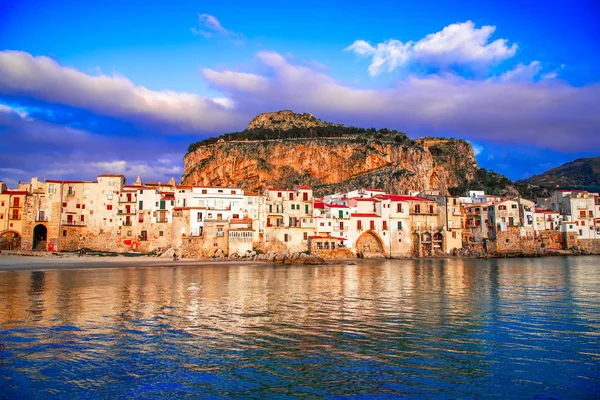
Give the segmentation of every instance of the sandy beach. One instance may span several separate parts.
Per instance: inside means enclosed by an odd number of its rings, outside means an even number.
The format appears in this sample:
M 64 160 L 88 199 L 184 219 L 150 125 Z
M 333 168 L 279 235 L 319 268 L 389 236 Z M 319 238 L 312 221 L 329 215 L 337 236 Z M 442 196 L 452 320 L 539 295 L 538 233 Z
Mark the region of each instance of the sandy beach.
M 70 269 L 109 268 L 120 268 L 127 267 L 136 268 L 159 267 L 175 267 L 188 266 L 193 267 L 207 265 L 265 265 L 266 263 L 247 261 L 217 261 L 193 259 L 181 259 L 175 262 L 171 258 L 118 256 L 110 257 L 66 255 L 57 256 L 53 255 L 35 256 L 8 254 L 0 254 L 0 271 L 19 270 L 37 270 Z

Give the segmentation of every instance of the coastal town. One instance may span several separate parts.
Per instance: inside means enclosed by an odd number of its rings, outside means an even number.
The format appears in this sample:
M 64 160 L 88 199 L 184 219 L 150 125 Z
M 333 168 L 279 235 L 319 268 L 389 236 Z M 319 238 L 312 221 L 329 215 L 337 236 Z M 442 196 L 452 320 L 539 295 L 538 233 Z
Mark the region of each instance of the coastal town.
M 26 254 L 38 252 L 57 253 L 89 250 L 120 253 L 135 253 L 193 258 L 248 259 L 265 253 L 292 254 L 313 254 L 325 259 L 364 257 L 404 258 L 455 255 L 493 255 L 537 254 L 554 250 L 570 250 L 597 252 L 600 248 L 600 194 L 576 190 L 557 190 L 550 198 L 540 198 L 536 202 L 519 197 L 507 198 L 487 195 L 481 191 L 469 191 L 465 197 L 451 197 L 432 191 L 404 194 L 391 194 L 378 189 L 367 188 L 315 197 L 311 187 L 268 188 L 259 194 L 232 187 L 182 186 L 173 179 L 167 183 L 137 181 L 128 185 L 125 176 L 116 174 L 101 174 L 93 181 L 36 179 L 10 190 L 3 182 L 0 197 L 0 250 L 10 250 Z

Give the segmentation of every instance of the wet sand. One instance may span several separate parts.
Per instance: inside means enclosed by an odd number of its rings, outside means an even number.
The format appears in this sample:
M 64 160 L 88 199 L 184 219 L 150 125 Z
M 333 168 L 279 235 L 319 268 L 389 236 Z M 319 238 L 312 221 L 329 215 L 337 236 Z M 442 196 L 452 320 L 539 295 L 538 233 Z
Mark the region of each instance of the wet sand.
M 19 270 L 41 270 L 64 269 L 112 268 L 120 268 L 127 267 L 136 268 L 159 267 L 176 267 L 187 266 L 194 267 L 206 265 L 262 265 L 266 264 L 262 262 L 244 261 L 219 261 L 192 259 L 181 259 L 175 262 L 170 258 L 148 257 L 139 257 L 117 256 L 112 257 L 86 256 L 56 256 L 52 255 L 42 256 L 32 256 L 20 255 L 0 254 L 0 271 Z

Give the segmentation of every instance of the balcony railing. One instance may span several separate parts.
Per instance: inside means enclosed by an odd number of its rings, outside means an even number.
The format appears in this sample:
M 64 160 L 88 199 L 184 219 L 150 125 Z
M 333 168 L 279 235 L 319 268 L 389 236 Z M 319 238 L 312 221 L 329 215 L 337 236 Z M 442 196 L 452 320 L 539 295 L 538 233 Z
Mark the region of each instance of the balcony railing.
M 133 221 L 124 221 L 122 225 L 123 226 L 133 226 Z
M 35 219 L 36 222 L 48 222 L 49 218 L 48 216 L 37 216 Z
M 22 218 L 22 216 L 20 215 L 10 215 L 9 218 L 11 220 L 21 220 Z
M 63 220 L 61 223 L 61 225 L 74 226 L 86 226 L 88 222 L 84 221 L 78 221 L 70 220 L 72 221 L 67 220 Z
M 136 208 L 132 208 L 128 211 L 125 209 L 119 209 L 117 212 L 117 214 L 124 214 L 126 215 L 131 214 L 135 214 L 137 213 L 137 209 Z

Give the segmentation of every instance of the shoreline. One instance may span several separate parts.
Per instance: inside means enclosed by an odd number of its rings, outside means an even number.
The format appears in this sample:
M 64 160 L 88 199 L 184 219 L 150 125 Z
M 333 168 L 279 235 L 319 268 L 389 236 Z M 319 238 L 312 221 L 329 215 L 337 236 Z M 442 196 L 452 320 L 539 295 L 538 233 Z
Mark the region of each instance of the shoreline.
M 244 260 L 221 260 L 186 258 L 174 261 L 170 258 L 139 256 L 99 256 L 46 253 L 12 253 L 0 252 L 0 272 L 11 271 L 71 270 L 88 269 L 122 268 L 183 267 L 195 267 L 219 265 L 224 266 L 238 266 L 285 265 L 280 263 L 264 261 Z M 389 260 L 405 261 L 424 260 L 464 259 L 472 260 L 483 259 L 532 258 L 551 257 L 588 256 L 600 256 L 598 253 L 578 253 L 568 250 L 545 254 L 508 254 L 497 256 L 462 257 L 449 255 L 432 257 L 406 258 L 365 258 L 327 259 L 323 265 L 356 264 L 357 262 Z M 303 264 L 290 264 L 294 265 L 305 265 Z

